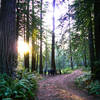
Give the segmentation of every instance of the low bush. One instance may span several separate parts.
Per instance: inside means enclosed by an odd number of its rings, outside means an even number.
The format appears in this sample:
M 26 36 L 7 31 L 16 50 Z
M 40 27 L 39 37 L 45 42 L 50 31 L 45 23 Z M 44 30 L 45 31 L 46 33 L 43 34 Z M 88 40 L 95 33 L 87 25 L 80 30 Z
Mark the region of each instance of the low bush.
M 86 72 L 85 74 L 80 76 L 77 78 L 76 78 L 75 82 L 78 87 L 82 89 L 87 89 L 90 95 L 91 94 L 100 95 L 100 82 L 96 80 L 96 81 L 91 80 L 91 73 L 90 72 Z
M 73 72 L 73 71 L 70 67 L 66 67 L 68 68 L 62 69 L 62 74 L 69 74 Z
M 89 72 L 85 72 L 84 74 L 80 76 L 75 79 L 75 83 L 79 88 L 83 88 L 89 84 L 91 80 L 91 73 Z
M 100 82 L 96 80 L 97 81 L 93 81 L 86 87 L 91 95 L 92 94 L 100 95 Z
M 37 82 L 34 77 L 35 77 L 35 75 L 31 73 L 25 72 L 27 73 L 22 74 L 24 73 L 20 74 L 23 75 L 14 80 L 6 74 L 0 74 L 0 100 L 33 100 L 35 97 L 36 92 L 37 88 Z

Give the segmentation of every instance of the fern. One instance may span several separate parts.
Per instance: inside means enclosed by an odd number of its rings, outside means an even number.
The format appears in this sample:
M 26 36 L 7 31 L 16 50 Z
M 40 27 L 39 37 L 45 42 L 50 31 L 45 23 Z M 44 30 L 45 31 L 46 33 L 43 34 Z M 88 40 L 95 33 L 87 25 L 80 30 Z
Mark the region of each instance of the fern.
M 37 81 L 35 80 L 36 76 L 32 73 L 30 73 L 25 71 L 23 72 L 22 70 L 22 74 L 21 72 L 19 76 L 18 74 L 18 78 L 15 80 L 14 80 L 10 77 L 5 74 L 0 74 L 0 99 L 5 100 L 30 100 L 34 98 L 36 93 L 37 87 Z

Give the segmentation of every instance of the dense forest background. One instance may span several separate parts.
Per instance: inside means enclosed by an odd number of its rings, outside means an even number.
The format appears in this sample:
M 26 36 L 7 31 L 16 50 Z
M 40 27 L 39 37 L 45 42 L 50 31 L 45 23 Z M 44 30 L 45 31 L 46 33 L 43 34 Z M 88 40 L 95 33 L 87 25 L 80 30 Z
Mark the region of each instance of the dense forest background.
M 90 71 L 91 79 L 93 81 L 97 80 L 99 83 L 100 79 L 100 49 L 99 45 L 100 41 L 100 7 L 100 1 L 98 0 L 50 0 L 52 1 L 46 0 L 0 0 L 0 71 L 1 75 L 7 74 L 7 77 L 11 77 L 11 78 L 16 80 L 17 76 L 19 80 L 24 76 L 22 74 L 18 74 L 21 70 L 23 73 L 26 69 L 28 73 L 33 74 L 34 72 L 39 74 L 45 74 L 49 73 L 54 75 L 58 73 L 63 73 L 63 74 L 67 73 L 67 69 L 74 70 L 80 68 L 84 68 Z M 2 93 L 1 98 L 3 98 L 3 94 Z M 32 84 L 36 83 L 32 81 L 33 82 Z M 35 78 L 34 81 L 36 80 Z

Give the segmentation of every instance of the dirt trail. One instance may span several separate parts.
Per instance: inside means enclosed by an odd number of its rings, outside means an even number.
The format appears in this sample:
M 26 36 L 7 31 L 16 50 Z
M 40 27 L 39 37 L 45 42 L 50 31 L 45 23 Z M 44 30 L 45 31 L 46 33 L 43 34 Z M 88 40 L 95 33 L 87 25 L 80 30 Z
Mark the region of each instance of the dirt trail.
M 80 70 L 77 70 L 75 71 L 71 74 L 59 75 L 52 77 L 45 77 L 44 80 L 39 81 L 39 88 L 37 96 L 39 98 L 36 100 L 100 100 L 100 98 L 97 98 L 90 95 L 87 95 L 89 94 L 85 91 L 77 89 L 77 88 L 74 83 L 74 79 L 84 73 Z

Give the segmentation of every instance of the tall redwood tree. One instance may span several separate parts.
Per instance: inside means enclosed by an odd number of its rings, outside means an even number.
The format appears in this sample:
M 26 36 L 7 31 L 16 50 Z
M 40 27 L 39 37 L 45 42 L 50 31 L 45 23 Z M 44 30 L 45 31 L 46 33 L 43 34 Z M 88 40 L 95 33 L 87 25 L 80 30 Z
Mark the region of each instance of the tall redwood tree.
M 16 4 L 16 0 L 2 0 L 1 3 L 0 19 L 0 72 L 2 73 L 6 73 L 11 76 L 14 76 L 16 67 L 17 67 L 17 38 L 18 36 L 16 34 L 16 25 L 15 21 L 16 15 L 15 16 L 16 12 L 15 14 Z
M 53 0 L 53 26 L 52 39 L 52 48 L 51 61 L 51 69 L 52 69 L 56 72 L 55 57 L 55 15 L 54 17 L 55 11 L 55 0 Z
M 40 15 L 41 22 L 40 29 L 40 60 L 39 73 L 42 74 L 43 74 L 43 70 L 42 59 L 42 35 L 43 31 L 42 26 L 42 8 L 43 0 L 41 0 Z

